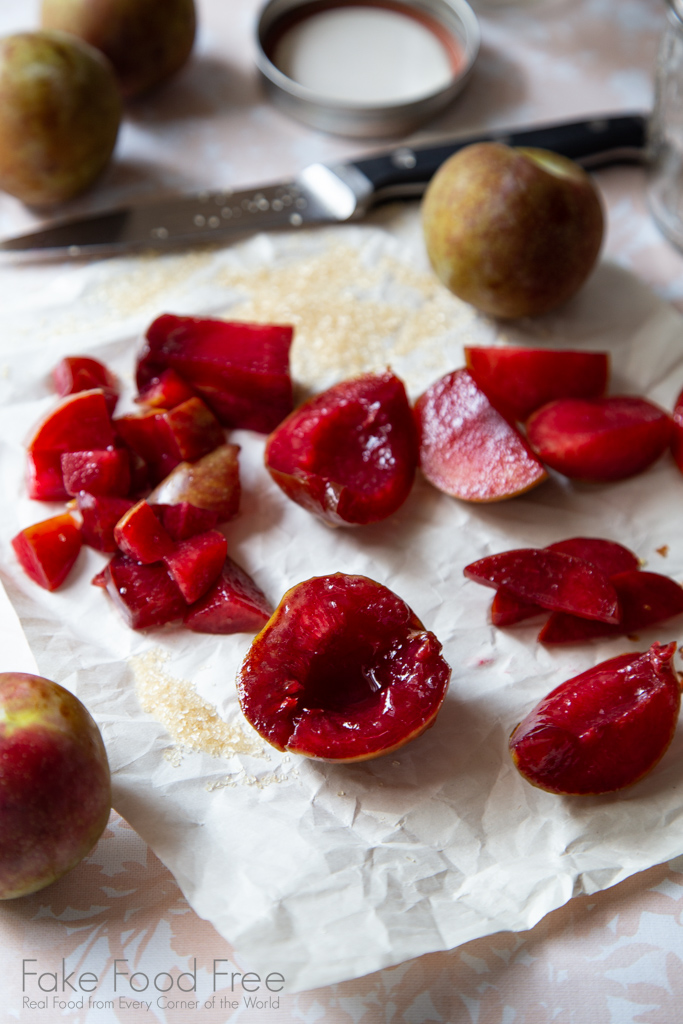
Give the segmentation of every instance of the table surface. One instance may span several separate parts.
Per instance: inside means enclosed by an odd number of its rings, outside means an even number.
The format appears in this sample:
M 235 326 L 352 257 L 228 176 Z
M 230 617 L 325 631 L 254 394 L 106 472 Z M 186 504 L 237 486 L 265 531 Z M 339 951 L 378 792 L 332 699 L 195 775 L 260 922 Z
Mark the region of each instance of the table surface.
M 0 917 L 1 1020 L 27 1022 L 65 1019 L 72 1022 L 225 1021 L 344 1024 L 470 1024 L 671 1023 L 679 1018 L 683 986 L 683 859 L 651 869 L 597 895 L 578 897 L 525 933 L 501 933 L 355 980 L 305 993 L 264 991 L 248 996 L 238 977 L 231 993 L 228 975 L 219 975 L 213 997 L 212 971 L 240 972 L 239 960 L 224 939 L 189 908 L 172 876 L 125 821 L 113 814 L 107 831 L 91 855 L 68 876 L 36 895 L 6 904 Z M 129 106 L 113 165 L 91 194 L 70 204 L 69 213 L 97 209 L 157 191 L 243 185 L 287 176 L 311 161 L 338 159 L 374 150 L 378 143 L 328 137 L 287 119 L 266 102 L 254 69 L 253 28 L 258 5 L 254 0 L 198 0 L 200 28 L 193 58 L 182 74 L 155 95 Z M 428 126 L 428 136 L 651 107 L 655 49 L 665 21 L 665 0 L 545 0 L 491 3 L 476 4 L 484 41 L 472 81 L 451 108 Z M 625 165 L 595 174 L 609 215 L 604 258 L 627 268 L 683 312 L 683 258 L 661 236 L 647 212 L 644 169 Z M 39 3 L 0 0 L 1 33 L 37 26 Z M 10 235 L 35 223 L 36 217 L 9 196 L 0 198 L 0 236 Z M 178 975 L 195 971 L 197 982 L 184 1007 L 176 1005 Z M 80 992 L 69 986 L 84 974 L 97 977 L 97 986 L 85 979 Z M 160 992 L 174 978 L 173 998 Z

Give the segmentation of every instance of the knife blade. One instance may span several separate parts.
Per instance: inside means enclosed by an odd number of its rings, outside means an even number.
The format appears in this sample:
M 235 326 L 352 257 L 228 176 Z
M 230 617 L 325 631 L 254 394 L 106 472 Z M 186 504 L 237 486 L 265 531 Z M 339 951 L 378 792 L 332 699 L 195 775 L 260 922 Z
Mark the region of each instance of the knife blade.
M 225 242 L 258 232 L 360 220 L 374 205 L 387 200 L 419 196 L 439 166 L 452 154 L 474 142 L 499 141 L 514 146 L 538 147 L 555 151 L 589 168 L 616 162 L 645 160 L 647 144 L 647 117 L 640 112 L 505 131 L 500 130 L 474 136 L 458 137 L 418 147 L 404 145 L 345 163 L 309 165 L 292 179 L 236 192 L 225 189 L 144 202 L 86 217 L 59 222 L 30 233 L 0 241 L 0 252 L 49 258 L 95 256 L 133 250 L 160 249 L 209 242 Z

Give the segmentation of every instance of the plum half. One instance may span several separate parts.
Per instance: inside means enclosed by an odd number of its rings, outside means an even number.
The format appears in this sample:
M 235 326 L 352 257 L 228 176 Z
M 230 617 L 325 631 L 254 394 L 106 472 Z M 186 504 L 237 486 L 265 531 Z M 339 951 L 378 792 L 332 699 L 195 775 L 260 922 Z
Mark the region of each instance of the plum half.
M 677 644 L 660 645 L 656 642 L 647 652 L 621 655 L 603 662 L 557 687 L 541 701 L 514 730 L 510 739 L 510 750 L 517 769 L 533 785 L 556 794 L 587 795 L 615 791 L 638 781 L 657 764 L 672 740 L 680 708 L 680 684 L 672 663 Z
M 255 637 L 238 676 L 238 692 L 242 709 L 249 723 L 275 748 L 329 761 L 346 762 L 366 760 L 392 752 L 420 734 L 434 722 L 449 683 L 450 669 L 442 655 L 440 642 L 427 630 L 406 603 L 386 587 L 366 577 L 339 573 L 305 580 L 288 591 L 262 631 Z
M 287 496 L 331 525 L 360 525 L 382 520 L 397 510 L 406 499 L 412 487 L 417 465 L 417 433 L 404 385 L 395 375 L 388 373 L 370 374 L 338 384 L 311 399 L 289 415 L 269 437 L 265 452 L 265 464 L 271 476 Z

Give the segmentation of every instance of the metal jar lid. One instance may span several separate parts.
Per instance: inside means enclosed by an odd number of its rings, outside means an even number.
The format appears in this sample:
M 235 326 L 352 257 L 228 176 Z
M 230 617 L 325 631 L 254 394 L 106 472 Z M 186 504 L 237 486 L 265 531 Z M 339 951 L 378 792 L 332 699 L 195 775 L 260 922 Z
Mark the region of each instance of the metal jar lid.
M 465 86 L 479 49 L 480 33 L 477 18 L 466 0 L 269 0 L 260 14 L 257 31 L 257 63 L 271 100 L 288 114 L 316 128 L 334 134 L 367 138 L 407 134 L 442 111 Z M 313 75 L 300 74 L 302 65 L 315 68 Z

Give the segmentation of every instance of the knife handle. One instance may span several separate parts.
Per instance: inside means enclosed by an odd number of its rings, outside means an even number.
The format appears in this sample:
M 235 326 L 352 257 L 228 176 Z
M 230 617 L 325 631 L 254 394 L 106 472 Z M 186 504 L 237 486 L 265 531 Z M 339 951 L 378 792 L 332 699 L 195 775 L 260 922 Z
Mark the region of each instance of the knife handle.
M 390 198 L 421 194 L 440 165 L 455 152 L 473 143 L 495 141 L 518 147 L 536 147 L 550 150 L 570 158 L 588 168 L 619 162 L 644 160 L 647 140 L 647 118 L 641 114 L 628 114 L 545 126 L 517 131 L 493 132 L 479 136 L 456 139 L 435 146 L 415 147 L 401 146 L 391 152 L 354 161 L 353 165 L 373 184 L 373 202 Z

